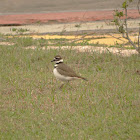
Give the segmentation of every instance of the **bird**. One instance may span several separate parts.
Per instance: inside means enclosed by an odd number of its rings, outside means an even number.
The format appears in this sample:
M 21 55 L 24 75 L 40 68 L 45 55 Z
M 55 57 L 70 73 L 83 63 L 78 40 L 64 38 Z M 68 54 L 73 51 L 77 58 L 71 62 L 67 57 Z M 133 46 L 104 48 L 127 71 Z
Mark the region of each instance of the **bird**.
M 64 82 L 68 82 L 72 80 L 79 79 L 81 79 L 87 81 L 87 79 L 81 76 L 76 74 L 74 71 L 75 70 L 73 70 L 67 65 L 63 63 L 63 60 L 61 56 L 60 55 L 56 55 L 52 61 L 50 62 L 55 62 L 54 68 L 53 71 L 54 76 L 59 80 Z

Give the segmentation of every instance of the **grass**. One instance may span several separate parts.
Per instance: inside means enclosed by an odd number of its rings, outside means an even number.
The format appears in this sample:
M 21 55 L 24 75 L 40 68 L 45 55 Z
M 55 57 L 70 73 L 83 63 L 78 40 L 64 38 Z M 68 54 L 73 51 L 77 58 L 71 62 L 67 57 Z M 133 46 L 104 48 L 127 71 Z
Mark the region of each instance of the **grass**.
M 20 37 L 10 36 L 11 35 L 7 36 L 6 40 L 4 40 L 10 42 L 15 43 L 15 46 L 25 47 L 34 46 L 42 47 L 53 46 L 60 46 L 58 47 L 65 46 L 87 46 L 89 45 L 95 47 L 100 47 L 119 48 L 131 50 L 134 50 L 134 47 L 129 43 L 122 45 L 124 44 L 118 44 L 116 41 L 115 45 L 100 44 L 99 42 L 95 43 L 90 43 L 89 41 L 93 40 L 89 38 L 83 39 L 82 38 L 78 40 L 78 39 L 73 40 L 69 39 L 62 38 L 58 39 L 42 39 L 44 38 L 38 39 L 34 39 L 31 37 L 26 36 L 26 37 L 21 35 Z M 93 38 L 96 39 L 103 38 L 105 37 L 96 37 L 98 38 Z
M 13 46 L 0 46 L 0 93 L 0 139 L 16 140 L 21 139 L 28 139 L 32 140 L 39 139 L 70 139 L 81 140 L 85 139 L 96 140 L 106 139 L 115 140 L 121 139 L 128 140 L 128 139 L 133 140 L 140 139 L 140 85 L 140 75 L 136 72 L 140 70 L 140 57 L 136 55 L 129 57 L 123 57 L 107 53 L 100 54 L 96 53 L 81 53 L 70 50 L 43 50 L 39 49 L 31 50 L 27 50 L 22 47 L 24 42 L 25 46 L 31 43 L 29 40 L 27 42 L 19 40 L 17 44 Z M 69 85 L 65 85 L 62 90 L 59 89 L 60 83 L 55 78 L 52 73 L 53 66 L 50 62 L 56 54 L 62 55 L 66 63 L 75 68 L 75 71 L 88 79 L 88 82 L 77 80 L 79 81 L 74 81 Z

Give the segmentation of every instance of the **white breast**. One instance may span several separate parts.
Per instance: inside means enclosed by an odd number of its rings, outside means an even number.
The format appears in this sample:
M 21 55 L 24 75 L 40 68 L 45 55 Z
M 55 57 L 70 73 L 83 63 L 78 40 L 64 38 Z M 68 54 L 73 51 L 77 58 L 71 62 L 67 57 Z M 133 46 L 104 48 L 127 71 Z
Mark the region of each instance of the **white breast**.
M 56 78 L 62 81 L 69 81 L 74 79 L 76 78 L 72 77 L 64 76 L 59 73 L 58 72 L 56 68 L 54 68 L 53 72 Z

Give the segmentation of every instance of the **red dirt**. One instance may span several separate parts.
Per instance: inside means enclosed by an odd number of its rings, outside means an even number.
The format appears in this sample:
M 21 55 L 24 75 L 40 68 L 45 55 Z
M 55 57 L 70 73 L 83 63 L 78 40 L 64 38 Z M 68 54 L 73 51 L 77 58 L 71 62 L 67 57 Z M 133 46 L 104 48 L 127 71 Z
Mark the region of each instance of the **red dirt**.
M 110 20 L 114 19 L 113 18 L 113 12 L 115 12 L 111 10 L 107 10 L 105 11 L 96 11 L 78 12 L 67 12 L 51 13 L 33 14 L 25 14 L 7 15 L 0 15 L 0 25 L 6 25 L 4 26 L 11 25 L 21 25 L 25 24 L 42 23 L 60 23 L 69 22 L 92 21 Z M 130 9 L 132 10 L 128 10 L 128 18 L 133 19 L 135 19 L 140 18 L 140 16 L 137 10 L 135 9 Z

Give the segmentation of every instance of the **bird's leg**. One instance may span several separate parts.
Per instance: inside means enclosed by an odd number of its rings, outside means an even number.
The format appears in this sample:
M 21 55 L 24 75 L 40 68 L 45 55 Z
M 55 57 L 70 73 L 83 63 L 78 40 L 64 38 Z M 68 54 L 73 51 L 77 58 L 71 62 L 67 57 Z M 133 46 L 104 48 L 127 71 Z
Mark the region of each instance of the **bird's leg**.
M 62 89 L 64 85 L 64 82 L 60 87 L 60 89 Z
M 66 82 L 69 83 L 67 85 L 71 88 L 72 87 L 70 83 L 70 81 Z
M 60 87 L 61 90 L 63 88 L 65 83 L 63 83 Z M 69 85 L 70 87 L 70 82 L 68 80 L 66 85 Z

